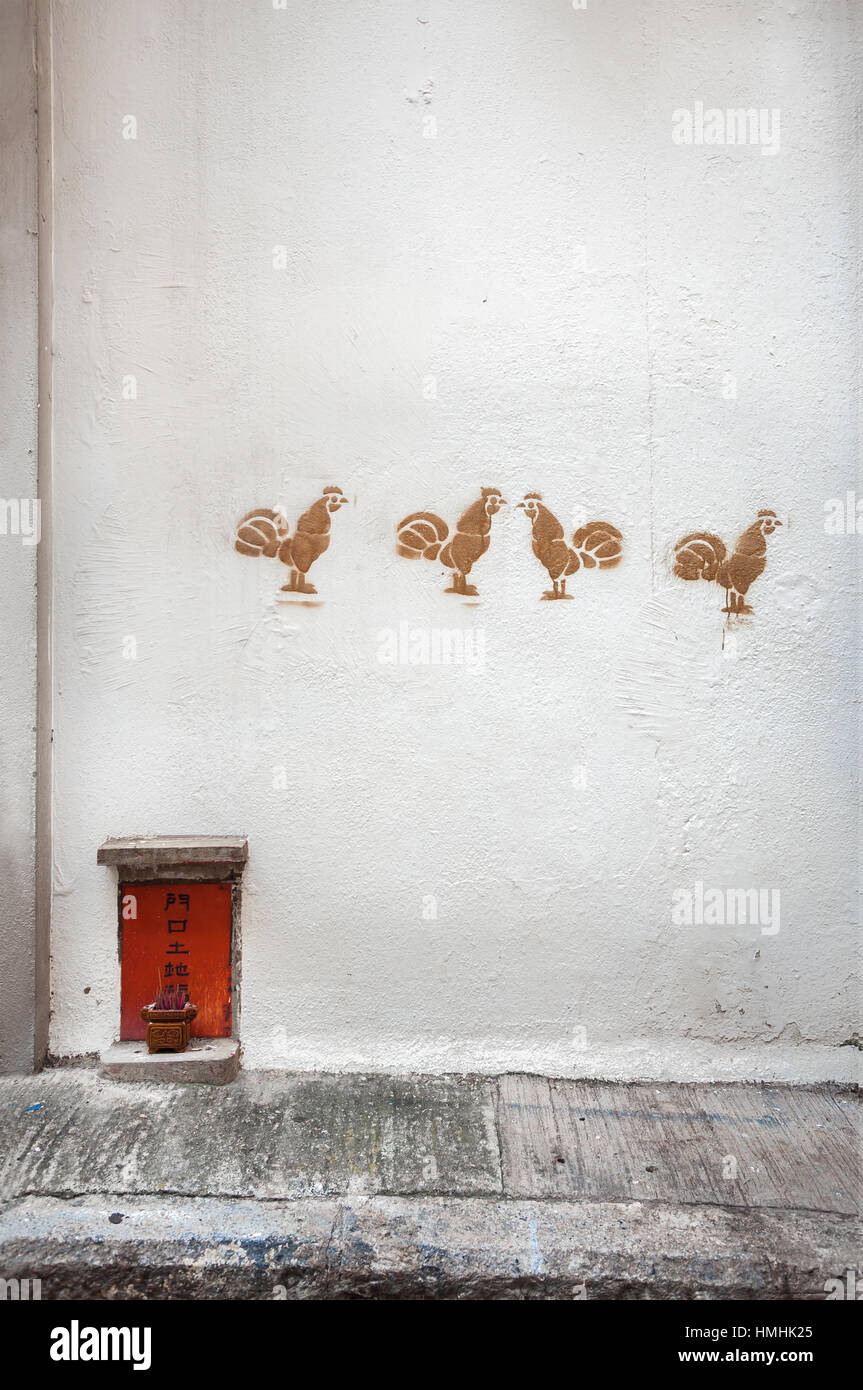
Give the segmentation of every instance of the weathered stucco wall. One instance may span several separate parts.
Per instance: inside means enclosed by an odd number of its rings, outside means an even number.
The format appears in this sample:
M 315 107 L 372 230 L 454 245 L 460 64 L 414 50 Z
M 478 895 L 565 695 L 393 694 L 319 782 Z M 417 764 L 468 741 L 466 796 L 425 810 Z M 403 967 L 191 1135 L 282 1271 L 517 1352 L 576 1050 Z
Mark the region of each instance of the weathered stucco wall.
M 114 1037 L 118 1013 L 115 882 L 94 856 L 106 834 L 248 833 L 251 849 L 243 908 L 242 1033 L 247 1066 L 533 1069 L 603 1075 L 816 1077 L 849 1073 L 857 998 L 852 972 L 856 874 L 853 590 L 859 538 L 825 533 L 825 501 L 855 486 L 853 130 L 855 46 L 851 3 L 630 3 L 505 0 L 270 4 L 270 0 L 56 0 L 56 242 L 57 664 L 53 1050 L 89 1053 Z M 231 549 L 232 528 L 250 507 L 283 505 L 291 524 L 332 483 L 351 501 L 332 520 L 332 545 L 310 572 L 317 599 L 278 601 L 287 570 Z M 704 527 L 732 543 L 765 507 L 783 521 L 749 597 L 754 613 L 725 631 L 721 589 L 671 575 L 672 542 Z M 452 525 L 485 486 L 509 499 L 472 574 L 477 600 L 445 593 L 441 567 L 395 556 L 395 526 L 408 511 L 432 510 Z M 623 530 L 623 563 L 570 577 L 571 602 L 544 602 L 549 584 L 516 501 L 537 489 L 567 530 L 595 515 Z M 672 114 L 696 106 L 765 109 L 762 145 L 675 143 Z M 764 889 L 770 917 L 741 925 L 678 924 L 672 911 L 699 882 L 708 890 Z M 481 643 L 460 666 L 382 661 L 402 623 L 408 632 L 460 628 Z
M 4 657 L 0 669 L 0 1059 L 0 1071 L 32 1069 L 35 1048 L 35 795 L 36 655 L 37 459 L 37 183 L 34 42 L 34 9 L 26 0 L 9 0 L 0 11 L 0 295 L 0 640 Z

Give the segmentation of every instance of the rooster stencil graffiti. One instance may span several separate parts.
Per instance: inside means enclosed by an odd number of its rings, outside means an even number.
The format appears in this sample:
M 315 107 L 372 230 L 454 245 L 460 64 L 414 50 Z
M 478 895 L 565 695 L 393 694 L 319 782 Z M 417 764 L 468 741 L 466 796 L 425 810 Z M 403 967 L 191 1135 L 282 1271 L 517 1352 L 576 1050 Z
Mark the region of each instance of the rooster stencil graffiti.
M 338 486 L 323 488 L 323 494 L 299 519 L 292 536 L 283 508 L 256 508 L 245 515 L 238 524 L 234 542 L 235 549 L 246 556 L 276 558 L 290 569 L 289 582 L 281 586 L 283 592 L 315 594 L 318 590 L 305 579 L 312 564 L 328 549 L 330 542 L 331 516 L 349 501 Z
M 552 582 L 552 590 L 543 592 L 543 598 L 549 600 L 568 599 L 574 597 L 566 592 L 566 579 L 580 569 L 607 569 L 618 564 L 622 556 L 622 533 L 610 523 L 599 521 L 589 522 L 575 530 L 570 542 L 566 542 L 564 528 L 548 507 L 543 504 L 541 494 L 529 492 L 517 507 L 524 509 L 532 524 L 532 550 L 547 571 Z
M 714 534 L 707 532 L 690 533 L 675 545 L 673 571 L 676 576 L 688 581 L 701 579 L 716 583 L 725 590 L 726 604 L 722 611 L 727 614 L 749 614 L 753 609 L 744 601 L 749 588 L 765 569 L 767 548 L 766 540 L 782 523 L 774 511 L 765 509 L 758 512 L 757 520 L 739 538 L 730 557 L 722 540 Z
M 497 488 L 483 488 L 479 499 L 467 509 L 457 523 L 451 537 L 447 524 L 436 514 L 428 512 L 413 512 L 398 524 L 397 531 L 397 554 L 409 558 L 423 557 L 431 561 L 438 560 L 445 567 L 453 571 L 452 585 L 444 591 L 467 596 L 477 596 L 477 589 L 466 581 L 474 565 L 489 548 L 490 541 L 491 519 L 506 502 Z

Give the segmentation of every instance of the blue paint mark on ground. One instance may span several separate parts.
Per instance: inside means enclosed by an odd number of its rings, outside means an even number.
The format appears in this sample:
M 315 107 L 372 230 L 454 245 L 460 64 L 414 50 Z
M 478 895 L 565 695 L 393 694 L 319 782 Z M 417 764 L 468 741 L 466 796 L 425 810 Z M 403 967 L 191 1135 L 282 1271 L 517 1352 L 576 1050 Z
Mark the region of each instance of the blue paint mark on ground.
M 546 1263 L 540 1247 L 537 1229 L 537 1225 L 535 1219 L 530 1219 L 529 1224 L 531 1244 L 530 1273 L 537 1275 L 545 1274 L 546 1269 Z

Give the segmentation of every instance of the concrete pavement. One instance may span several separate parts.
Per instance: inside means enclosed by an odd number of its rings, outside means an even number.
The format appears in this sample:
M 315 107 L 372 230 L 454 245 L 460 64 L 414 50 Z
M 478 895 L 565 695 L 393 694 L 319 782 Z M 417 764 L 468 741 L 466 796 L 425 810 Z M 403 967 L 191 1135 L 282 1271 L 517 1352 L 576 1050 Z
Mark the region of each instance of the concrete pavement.
M 772 1086 L 610 1084 L 515 1076 L 476 1078 L 242 1073 L 232 1085 L 117 1083 L 85 1067 L 0 1079 L 0 1276 L 42 1279 L 42 1297 L 453 1298 L 824 1298 L 824 1283 L 860 1266 L 860 1102 L 851 1090 Z

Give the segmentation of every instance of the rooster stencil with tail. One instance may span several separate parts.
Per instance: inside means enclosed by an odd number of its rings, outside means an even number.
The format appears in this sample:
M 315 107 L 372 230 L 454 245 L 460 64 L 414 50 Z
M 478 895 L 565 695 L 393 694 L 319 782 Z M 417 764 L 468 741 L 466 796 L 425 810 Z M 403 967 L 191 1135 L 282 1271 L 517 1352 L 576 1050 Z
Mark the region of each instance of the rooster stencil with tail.
M 452 536 L 446 523 L 436 514 L 429 512 L 415 512 L 403 519 L 397 527 L 397 554 L 407 558 L 423 557 L 431 561 L 438 560 L 444 567 L 453 571 L 452 584 L 444 591 L 467 596 L 477 596 L 477 589 L 466 581 L 474 565 L 489 548 L 490 541 L 491 519 L 506 502 L 497 488 L 483 488 L 479 499 L 468 508 L 456 524 Z
M 566 592 L 566 579 L 580 569 L 608 569 L 618 564 L 622 556 L 622 532 L 609 523 L 601 521 L 587 522 L 575 531 L 570 542 L 566 542 L 564 528 L 560 522 L 543 502 L 540 493 L 528 493 L 518 507 L 524 509 L 532 524 L 532 551 L 547 571 L 552 582 L 552 591 L 544 591 L 543 598 L 550 600 L 568 599 L 574 597 Z
M 349 502 L 339 487 L 331 486 L 323 489 L 322 495 L 299 519 L 292 536 L 283 508 L 255 508 L 240 519 L 234 539 L 234 548 L 246 556 L 276 558 L 290 569 L 289 582 L 281 586 L 282 591 L 309 594 L 317 594 L 317 589 L 306 580 L 310 567 L 330 546 L 331 515 Z
M 716 583 L 725 590 L 726 603 L 722 611 L 727 614 L 749 614 L 753 610 L 744 600 L 751 585 L 762 573 L 766 567 L 767 538 L 782 524 L 773 510 L 764 509 L 759 512 L 756 520 L 738 539 L 730 557 L 723 542 L 717 535 L 707 532 L 690 533 L 675 545 L 673 571 L 677 577 L 689 581 L 701 579 Z

